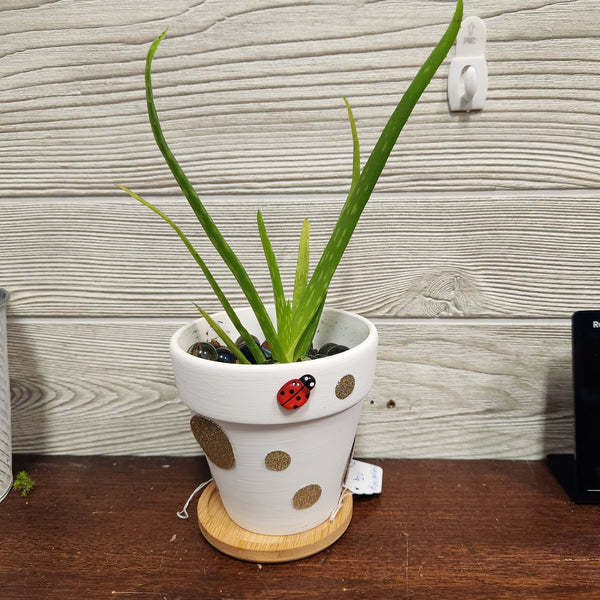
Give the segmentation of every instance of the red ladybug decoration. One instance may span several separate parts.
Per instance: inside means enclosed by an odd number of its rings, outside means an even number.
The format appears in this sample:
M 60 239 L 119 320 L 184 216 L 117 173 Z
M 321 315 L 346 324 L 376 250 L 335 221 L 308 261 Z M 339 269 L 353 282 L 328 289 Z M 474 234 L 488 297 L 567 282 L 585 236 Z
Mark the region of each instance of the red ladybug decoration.
M 297 409 L 305 404 L 308 400 L 310 396 L 311 390 L 315 387 L 316 381 L 312 375 L 307 374 L 298 379 L 293 379 L 284 384 L 277 393 L 277 399 L 279 403 L 283 408 L 291 410 Z

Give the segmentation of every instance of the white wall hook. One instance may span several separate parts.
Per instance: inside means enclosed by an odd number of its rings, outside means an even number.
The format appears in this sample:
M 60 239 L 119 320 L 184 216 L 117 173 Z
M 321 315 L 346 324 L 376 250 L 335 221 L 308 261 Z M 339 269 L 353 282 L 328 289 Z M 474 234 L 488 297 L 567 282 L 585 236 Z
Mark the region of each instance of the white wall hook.
M 486 27 L 483 21 L 477 17 L 469 17 L 463 21 L 457 37 L 456 46 L 456 57 L 451 61 L 448 78 L 448 100 L 451 111 L 464 111 L 479 110 L 483 108 L 487 94 L 488 82 L 487 64 L 485 58 Z

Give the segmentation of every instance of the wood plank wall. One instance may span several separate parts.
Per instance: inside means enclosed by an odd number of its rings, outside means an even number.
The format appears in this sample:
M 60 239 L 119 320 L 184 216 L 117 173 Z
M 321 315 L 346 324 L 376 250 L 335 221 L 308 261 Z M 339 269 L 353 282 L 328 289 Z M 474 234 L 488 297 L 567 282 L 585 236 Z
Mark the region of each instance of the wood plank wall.
M 144 111 L 143 68 L 148 45 L 164 28 L 170 29 L 155 61 L 156 98 L 167 138 L 218 222 L 266 291 L 267 282 L 257 240 L 254 214 L 261 206 L 286 276 L 291 276 L 301 219 L 311 218 L 314 256 L 321 250 L 348 189 L 351 167 L 351 140 L 342 95 L 353 104 L 365 159 L 392 108 L 452 16 L 451 0 L 226 0 L 3 0 L 0 6 L 0 192 L 1 286 L 10 289 L 9 349 L 13 411 L 13 440 L 15 452 L 194 455 L 200 452 L 188 429 L 187 412 L 177 401 L 166 345 L 175 327 L 196 316 L 192 301 L 217 309 L 197 268 L 166 225 L 115 188 L 117 182 L 146 195 L 174 217 L 213 259 L 154 144 Z M 363 457 L 473 457 L 534 458 L 571 448 L 570 314 L 575 310 L 600 307 L 600 100 L 600 3 L 594 0 L 465 0 L 465 16 L 481 16 L 488 29 L 489 94 L 484 111 L 468 114 L 449 113 L 446 100 L 447 59 L 407 125 L 332 285 L 329 304 L 369 316 L 380 329 L 381 343 L 375 387 L 365 403 L 356 450 Z M 242 297 L 226 279 L 235 304 Z

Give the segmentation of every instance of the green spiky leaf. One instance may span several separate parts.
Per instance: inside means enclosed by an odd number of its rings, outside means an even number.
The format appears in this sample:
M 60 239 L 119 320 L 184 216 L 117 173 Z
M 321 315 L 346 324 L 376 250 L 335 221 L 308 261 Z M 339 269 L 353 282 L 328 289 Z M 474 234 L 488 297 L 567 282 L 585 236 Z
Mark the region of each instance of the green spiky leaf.
M 353 151 L 352 180 L 350 192 L 357 182 L 360 176 L 360 148 L 356 125 L 351 107 L 347 99 L 343 98 L 346 105 L 348 116 L 350 123 L 353 142 Z
M 297 307 L 305 291 L 308 281 L 309 259 L 309 247 L 310 225 L 308 219 L 304 219 L 300 237 L 294 286 L 292 302 L 292 311 Z
M 234 354 L 240 363 L 245 364 L 251 364 L 250 362 L 231 338 L 208 313 L 195 303 L 197 309 L 213 330 Z M 249 348 L 257 345 L 252 339 L 250 344 L 248 346 Z
M 350 191 L 331 235 L 312 276 L 308 279 L 308 243 L 309 231 L 308 220 L 302 227 L 292 302 L 285 299 L 279 268 L 260 213 L 258 213 L 258 229 L 270 273 L 277 318 L 277 330 L 273 324 L 253 283 L 233 250 L 226 241 L 208 213 L 166 142 L 160 124 L 154 102 L 151 78 L 152 60 L 167 31 L 162 33 L 152 44 L 147 55 L 145 73 L 146 98 L 150 123 L 157 144 L 168 166 L 206 234 L 233 275 L 252 308 L 269 345 L 274 359 L 283 362 L 297 360 L 309 347 L 317 327 L 331 281 L 363 211 L 401 131 L 417 102 L 454 42 L 461 25 L 463 6 L 462 0 L 458 0 L 453 18 L 446 31 L 407 89 L 384 128 L 362 171 L 360 165 L 360 150 L 354 117 L 349 102 L 344 98 L 350 122 L 353 144 L 352 179 Z M 158 209 L 126 188 L 121 188 L 153 210 L 172 226 L 196 260 L 233 323 L 248 343 L 247 334 L 227 300 L 202 260 L 178 227 Z M 249 343 L 251 349 L 256 345 Z
M 253 355 L 258 362 L 265 362 L 265 356 L 259 351 L 254 351 L 255 344 L 251 335 L 242 324 L 239 318 L 207 266 L 201 257 L 187 237 L 175 222 L 157 207 L 136 193 L 123 186 L 118 186 L 124 191 L 132 197 L 149 208 L 166 222 L 175 231 L 199 266 L 221 304 L 232 322 L 251 350 Z
M 393 147 L 403 127 L 420 97 L 444 59 L 455 40 L 462 21 L 462 0 L 459 0 L 452 20 L 446 31 L 411 83 L 385 126 L 358 179 L 351 189 L 331 236 L 304 294 L 302 301 L 295 315 L 295 326 L 299 339 L 326 297 L 329 285 L 366 204 L 385 165 Z
M 151 75 L 151 66 L 155 54 L 166 33 L 166 29 L 152 44 L 147 55 L 145 71 L 145 80 L 147 107 L 150 123 L 155 140 L 172 174 L 195 214 L 207 236 L 235 278 L 253 310 L 272 351 L 274 356 L 284 356 L 276 331 L 263 303 L 246 271 L 234 251 L 228 244 L 201 201 L 192 185 L 170 149 L 164 137 L 154 102 Z

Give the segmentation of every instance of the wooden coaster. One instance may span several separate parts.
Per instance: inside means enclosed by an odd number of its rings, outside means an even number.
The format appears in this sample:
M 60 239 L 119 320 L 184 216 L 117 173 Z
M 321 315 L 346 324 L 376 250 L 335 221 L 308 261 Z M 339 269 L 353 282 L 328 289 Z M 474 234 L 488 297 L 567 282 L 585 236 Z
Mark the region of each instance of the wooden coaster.
M 224 508 L 218 491 L 214 482 L 211 482 L 200 497 L 197 510 L 200 529 L 206 540 L 213 546 L 222 552 L 235 558 L 251 562 L 264 563 L 286 562 L 300 559 L 317 553 L 331 545 L 341 537 L 350 524 L 353 504 L 352 495 L 348 494 L 344 497 L 341 508 L 333 521 L 328 520 L 316 527 L 305 532 L 289 535 L 263 535 L 251 532 L 235 524 L 227 514 Z

